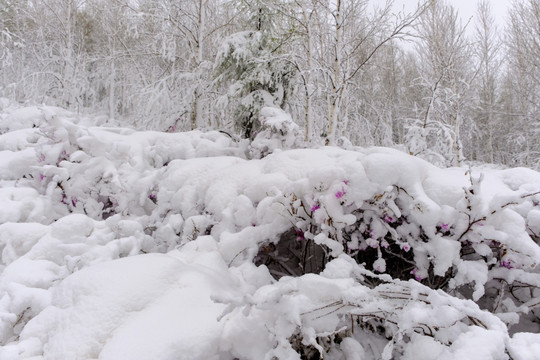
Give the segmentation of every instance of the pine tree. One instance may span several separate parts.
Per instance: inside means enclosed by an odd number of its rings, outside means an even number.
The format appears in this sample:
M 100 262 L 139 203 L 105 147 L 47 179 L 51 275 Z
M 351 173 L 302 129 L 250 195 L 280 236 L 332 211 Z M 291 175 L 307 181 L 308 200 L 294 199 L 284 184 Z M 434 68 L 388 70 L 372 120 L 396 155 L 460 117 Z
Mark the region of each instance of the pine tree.
M 217 74 L 216 83 L 226 88 L 226 102 L 232 109 L 236 129 L 246 138 L 251 138 L 260 127 L 258 118 L 260 110 L 264 107 L 274 107 L 285 109 L 292 87 L 291 79 L 294 75 L 294 70 L 286 55 L 280 51 L 279 40 L 275 35 L 273 23 L 274 15 L 271 6 L 261 1 L 242 2 L 249 15 L 248 20 L 251 25 L 251 29 L 246 31 L 238 32 L 225 39 L 216 57 L 215 68 Z

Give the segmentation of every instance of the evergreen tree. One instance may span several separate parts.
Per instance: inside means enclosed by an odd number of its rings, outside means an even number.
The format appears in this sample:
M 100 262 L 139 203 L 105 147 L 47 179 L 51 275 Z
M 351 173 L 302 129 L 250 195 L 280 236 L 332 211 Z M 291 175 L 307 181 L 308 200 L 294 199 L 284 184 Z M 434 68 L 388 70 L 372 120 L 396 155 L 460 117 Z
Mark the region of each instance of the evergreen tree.
M 292 87 L 291 79 L 294 75 L 294 70 L 286 54 L 282 53 L 279 39 L 274 32 L 272 7 L 262 1 L 243 1 L 242 4 L 249 14 L 248 20 L 251 25 L 251 30 L 238 32 L 225 39 L 216 57 L 215 68 L 217 74 L 216 83 L 226 88 L 226 103 L 232 111 L 234 118 L 234 125 L 244 138 L 251 138 L 260 127 L 258 118 L 260 110 L 264 107 L 274 107 L 285 109 Z

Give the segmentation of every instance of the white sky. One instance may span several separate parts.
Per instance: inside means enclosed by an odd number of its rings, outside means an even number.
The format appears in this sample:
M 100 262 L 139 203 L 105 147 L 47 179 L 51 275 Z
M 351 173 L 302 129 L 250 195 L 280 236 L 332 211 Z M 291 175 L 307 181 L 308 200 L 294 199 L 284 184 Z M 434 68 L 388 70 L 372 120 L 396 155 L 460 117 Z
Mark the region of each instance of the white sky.
M 478 0 L 446 0 L 446 2 L 453 5 L 455 9 L 457 9 L 464 24 L 472 17 L 470 28 L 474 28 L 474 17 L 476 13 L 476 9 Z M 492 11 L 497 23 L 500 32 L 503 29 L 508 10 L 512 2 L 511 0 L 488 0 L 491 4 Z M 395 0 L 395 5 L 398 10 L 403 8 L 407 11 L 413 11 L 416 7 L 418 0 Z M 379 4 L 383 5 L 387 0 L 371 0 L 375 4 Z
M 475 31 L 476 11 L 479 0 L 437 0 L 440 1 L 445 1 L 453 6 L 457 10 L 463 25 L 465 25 L 470 20 L 466 31 L 470 37 L 473 35 Z M 487 0 L 491 3 L 492 15 L 494 16 L 498 32 L 501 33 L 504 31 L 505 24 L 508 12 L 512 2 L 511 0 Z M 413 12 L 417 7 L 419 0 L 394 0 L 394 5 L 397 12 L 405 11 L 406 12 Z M 370 4 L 374 6 L 381 7 L 385 5 L 387 0 L 370 0 Z M 405 49 L 411 50 L 414 45 L 412 42 L 402 42 L 401 45 Z

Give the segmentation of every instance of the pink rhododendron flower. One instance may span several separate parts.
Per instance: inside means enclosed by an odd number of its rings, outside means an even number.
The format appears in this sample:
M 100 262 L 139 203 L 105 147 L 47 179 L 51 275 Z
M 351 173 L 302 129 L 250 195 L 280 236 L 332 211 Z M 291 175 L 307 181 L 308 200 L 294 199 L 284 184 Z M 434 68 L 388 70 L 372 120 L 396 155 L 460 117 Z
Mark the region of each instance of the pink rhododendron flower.
M 320 205 L 317 203 L 315 204 L 311 207 L 311 212 L 313 212 L 319 209 L 320 209 Z
M 335 197 L 338 199 L 342 198 L 344 196 L 345 192 L 343 191 L 339 191 L 335 193 Z
M 403 246 L 403 250 L 407 252 L 411 249 L 410 248 L 409 244 L 404 244 Z
M 448 231 L 449 229 L 449 224 L 443 224 L 442 223 L 441 228 L 443 231 Z
M 417 270 L 416 268 L 412 270 L 411 273 L 414 276 L 415 280 L 420 282 L 423 278 L 419 275 Z
M 386 223 L 392 223 L 394 221 L 392 217 L 386 214 L 385 214 L 384 218 L 383 218 Z

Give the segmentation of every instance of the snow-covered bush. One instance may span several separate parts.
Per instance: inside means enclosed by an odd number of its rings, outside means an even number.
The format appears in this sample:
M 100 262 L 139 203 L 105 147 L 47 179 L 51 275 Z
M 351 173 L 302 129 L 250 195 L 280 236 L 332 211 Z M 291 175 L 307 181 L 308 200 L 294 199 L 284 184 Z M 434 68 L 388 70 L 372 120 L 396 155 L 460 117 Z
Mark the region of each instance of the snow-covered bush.
M 301 242 L 298 252 L 286 250 L 290 256 L 300 259 L 299 268 L 324 269 L 326 262 L 345 253 L 374 271 L 404 280 L 415 279 L 435 289 L 443 289 L 478 301 L 491 310 L 499 312 L 529 312 L 528 307 L 522 307 L 539 295 L 535 291 L 538 285 L 534 272 L 540 258 L 540 249 L 535 241 L 539 238 L 529 224 L 534 224 L 540 198 L 540 193 L 529 184 L 503 186 L 508 181 L 515 181 L 519 170 L 492 173 L 487 196 L 483 194 L 485 184 L 482 176 L 477 178 L 470 174 L 454 177 L 462 186 L 443 185 L 446 170 L 430 168 L 426 164 L 397 153 L 376 156 L 382 161 L 374 162 L 368 158 L 364 164 L 365 173 L 346 172 L 338 168 L 329 168 L 310 174 L 308 186 L 305 182 L 279 199 L 284 215 L 293 226 L 297 241 Z M 501 303 L 504 292 L 509 290 L 508 285 L 517 282 L 532 291 L 530 297 L 523 294 L 514 300 Z M 398 176 L 394 171 L 407 161 L 411 167 Z M 283 261 L 272 260 L 273 264 L 283 264 L 284 251 L 275 251 L 276 257 Z M 318 245 L 325 251 L 314 254 L 313 245 Z M 306 258 L 318 265 L 305 264 Z M 517 318 L 513 316 L 507 318 L 510 323 Z M 523 170 L 523 177 L 532 175 Z M 497 294 L 498 301 L 494 302 L 493 294 Z
M 176 134 L 149 132 L 144 136 L 132 130 L 111 128 L 96 128 L 80 126 L 68 118 L 60 118 L 55 114 L 46 115 L 40 124 L 34 149 L 37 160 L 33 162 L 28 175 L 33 179 L 33 187 L 58 203 L 64 204 L 69 212 L 84 213 L 95 219 L 104 219 L 116 213 L 140 215 L 149 214 L 155 205 L 155 199 L 158 183 L 159 169 L 167 165 L 171 160 L 218 155 L 242 155 L 241 151 L 231 139 L 218 132 L 203 133 L 198 131 L 186 134 Z
M 251 158 L 261 158 L 271 153 L 277 149 L 284 150 L 296 148 L 300 147 L 302 142 L 299 127 L 292 120 L 291 116 L 279 108 L 271 107 L 264 107 L 259 114 L 259 121 L 261 125 L 261 130 L 255 134 L 255 138 L 250 145 L 250 152 Z
M 450 125 L 436 121 L 431 121 L 424 124 L 422 121 L 413 119 L 407 126 L 407 131 L 404 141 L 407 151 L 412 155 L 417 156 L 435 165 L 443 167 L 450 166 L 459 166 L 464 157 L 462 153 L 463 146 L 457 137 L 454 130 Z
M 244 143 L 237 143 L 219 132 L 159 133 L 87 126 L 79 117 L 55 108 L 13 109 L 2 115 L 4 132 L 0 137 L 0 359 L 39 358 L 165 359 L 170 358 L 209 359 L 461 359 L 534 359 L 537 343 L 540 276 L 536 267 L 540 260 L 540 174 L 529 169 L 442 169 L 393 149 L 377 148 L 345 150 L 331 147 L 287 150 L 296 147 L 295 127 L 284 113 L 271 108 L 262 110 L 267 127 L 250 145 L 260 159 L 248 161 Z M 26 128 L 10 127 L 5 118 L 16 123 L 17 116 L 25 117 Z
M 225 316 L 227 324 L 223 335 L 236 357 L 248 359 L 270 357 L 281 359 L 298 359 L 300 353 L 303 358 L 311 359 L 321 357 L 333 359 L 379 358 L 384 359 L 457 359 L 461 356 L 473 353 L 480 358 L 491 359 L 505 359 L 505 348 L 510 339 L 505 333 L 505 326 L 499 319 L 481 311 L 473 302 L 456 299 L 442 292 L 437 292 L 412 280 L 407 282 L 392 279 L 388 276 L 377 276 L 357 264 L 348 256 L 342 255 L 327 264 L 325 271 L 318 276 L 310 274 L 295 278 L 285 277 L 275 284 L 264 286 L 258 289 L 247 304 L 237 307 Z M 239 323 L 250 327 L 250 336 L 263 346 L 251 348 L 241 346 L 246 335 Z M 372 288 L 363 285 L 368 279 L 379 284 Z M 381 335 L 378 341 L 374 335 Z

